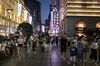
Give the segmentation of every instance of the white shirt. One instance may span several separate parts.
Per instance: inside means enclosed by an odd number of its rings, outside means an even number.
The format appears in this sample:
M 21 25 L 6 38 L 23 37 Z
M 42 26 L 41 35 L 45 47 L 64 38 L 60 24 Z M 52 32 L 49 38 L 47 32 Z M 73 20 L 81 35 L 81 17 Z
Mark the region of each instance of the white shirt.
M 98 44 L 93 42 L 90 46 L 90 48 L 94 49 L 98 49 Z
M 24 43 L 24 39 L 22 38 L 18 38 L 18 44 L 23 44 Z

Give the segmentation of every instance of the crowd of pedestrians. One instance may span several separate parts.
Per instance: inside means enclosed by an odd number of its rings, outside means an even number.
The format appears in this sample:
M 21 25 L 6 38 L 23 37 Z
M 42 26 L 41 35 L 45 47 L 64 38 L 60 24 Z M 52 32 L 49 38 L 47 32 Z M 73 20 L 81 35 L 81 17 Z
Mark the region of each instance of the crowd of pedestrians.
M 26 41 L 26 37 L 21 34 L 22 35 L 18 34 L 20 35 L 15 36 L 17 35 L 9 36 L 11 35 L 7 36 L 1 36 L 0 34 L 0 39 L 1 37 L 0 42 L 0 60 L 6 59 L 13 55 L 20 57 L 23 52 L 23 49 L 25 51 L 27 55 L 31 56 L 32 52 L 33 54 L 34 55 L 40 52 L 45 52 L 46 51 L 45 47 L 46 49 L 47 45 L 45 38 L 39 37 L 35 35 L 33 35 L 27 40 L 29 41 Z
M 89 39 L 85 36 L 75 36 L 71 37 L 67 36 L 63 35 L 65 36 L 61 36 L 59 40 L 60 40 L 60 43 L 59 43 L 61 50 L 61 58 L 66 61 L 67 59 L 69 64 L 72 63 L 73 65 L 74 66 L 78 65 L 79 66 L 84 66 L 89 62 L 90 62 L 95 65 L 98 65 L 100 61 L 100 36 L 92 37 L 94 38 L 90 41 L 87 40 Z
M 9 39 L 9 37 L 8 36 L 4 36 L 0 35 L 0 60 L 2 60 L 10 57 L 11 55 L 12 57 L 13 52 L 14 44 L 13 46 L 13 41 Z
M 96 36 L 91 39 L 91 40 L 90 42 L 86 36 L 74 36 L 70 37 L 65 35 L 59 36 L 55 36 L 47 38 L 48 37 L 42 37 L 34 35 L 32 35 L 26 42 L 26 37 L 22 35 L 18 35 L 17 37 L 15 36 L 16 37 L 4 36 L 0 36 L 0 38 L 3 38 L 0 41 L 0 60 L 3 60 L 1 59 L 6 58 L 12 56 L 14 53 L 16 56 L 20 56 L 23 51 L 21 50 L 24 48 L 28 50 L 26 51 L 29 56 L 31 56 L 31 52 L 32 53 L 35 55 L 39 53 L 40 52 L 45 52 L 47 50 L 48 46 L 48 44 L 56 44 L 56 47 L 59 48 L 60 48 L 61 55 L 61 59 L 65 61 L 67 60 L 68 62 L 68 64 L 73 64 L 73 66 L 84 66 L 88 63 L 93 63 L 91 64 L 98 65 L 100 62 L 100 36 Z

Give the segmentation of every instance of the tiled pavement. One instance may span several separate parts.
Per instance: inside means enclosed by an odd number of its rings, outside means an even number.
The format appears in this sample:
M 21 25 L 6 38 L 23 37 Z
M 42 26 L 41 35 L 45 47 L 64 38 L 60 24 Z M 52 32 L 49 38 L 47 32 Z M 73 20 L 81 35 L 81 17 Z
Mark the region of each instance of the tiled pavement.
M 25 49 L 23 49 L 23 54 L 22 52 L 21 56 L 13 56 L 10 58 L 6 60 L 0 61 L 0 66 L 71 66 L 73 65 L 68 65 L 66 61 L 63 61 L 61 60 L 59 50 L 58 52 L 59 48 L 58 50 L 55 46 L 50 45 L 48 49 L 48 52 L 40 52 L 35 55 L 33 53 L 29 53 L 32 55 L 28 56 L 25 51 L 27 50 Z M 94 66 L 96 65 L 92 65 L 88 64 L 87 66 Z

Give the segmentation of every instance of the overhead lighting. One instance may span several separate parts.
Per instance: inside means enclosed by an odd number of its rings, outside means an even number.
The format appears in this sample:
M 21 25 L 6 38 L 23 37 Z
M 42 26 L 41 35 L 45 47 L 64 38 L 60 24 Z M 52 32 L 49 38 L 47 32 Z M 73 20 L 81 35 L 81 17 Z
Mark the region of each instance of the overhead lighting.
M 7 12 L 9 12 L 9 13 L 13 11 L 13 10 L 9 8 L 8 10 L 7 8 Z

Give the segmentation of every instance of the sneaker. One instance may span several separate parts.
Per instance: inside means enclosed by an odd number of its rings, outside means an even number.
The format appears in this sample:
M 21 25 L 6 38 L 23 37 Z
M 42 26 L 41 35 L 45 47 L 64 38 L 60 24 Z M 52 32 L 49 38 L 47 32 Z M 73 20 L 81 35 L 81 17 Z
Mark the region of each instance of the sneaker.
M 69 60 L 68 63 L 69 64 L 70 64 Z
M 74 63 L 73 66 L 76 66 Z
M 96 66 L 99 64 L 95 63 Z
M 35 50 L 34 55 L 36 55 L 36 51 Z
M 61 55 L 62 60 L 64 60 L 66 59 L 62 56 Z
M 63 60 L 65 61 L 66 60 L 63 56 Z

